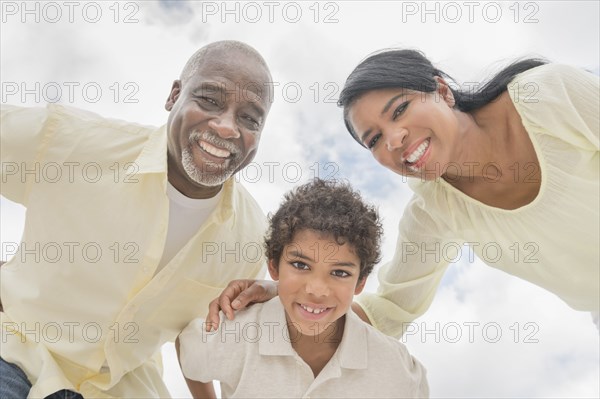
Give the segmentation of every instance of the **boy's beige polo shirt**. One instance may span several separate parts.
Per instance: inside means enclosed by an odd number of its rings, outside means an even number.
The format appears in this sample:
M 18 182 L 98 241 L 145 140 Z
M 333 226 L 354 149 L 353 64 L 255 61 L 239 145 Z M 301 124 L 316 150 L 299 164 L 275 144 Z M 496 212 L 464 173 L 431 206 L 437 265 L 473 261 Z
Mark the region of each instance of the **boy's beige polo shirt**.
M 410 355 L 402 343 L 381 333 L 363 322 L 350 309 L 346 318 L 343 338 L 336 352 L 316 378 L 309 367 L 292 348 L 291 341 L 295 338 L 288 333 L 284 309 L 278 297 L 263 304 L 256 304 L 236 314 L 236 318 L 231 321 L 222 316 L 223 323 L 215 333 L 205 333 L 202 319 L 196 319 L 186 327 L 180 336 L 180 360 L 184 374 L 187 378 L 200 381 L 220 380 L 223 398 L 402 398 L 429 397 L 425 368 Z

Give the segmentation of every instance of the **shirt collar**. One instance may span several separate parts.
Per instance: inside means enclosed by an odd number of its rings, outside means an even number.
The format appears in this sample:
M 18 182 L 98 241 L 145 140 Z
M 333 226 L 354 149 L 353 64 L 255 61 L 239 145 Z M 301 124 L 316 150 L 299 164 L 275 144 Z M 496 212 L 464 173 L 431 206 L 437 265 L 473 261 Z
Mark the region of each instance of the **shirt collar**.
M 294 356 L 295 352 L 291 344 L 286 320 L 284 307 L 277 296 L 264 304 L 260 312 L 259 321 L 262 333 L 259 343 L 259 354 L 263 355 L 284 356 Z M 367 347 L 367 326 L 350 308 L 346 315 L 344 333 L 342 340 L 337 350 L 332 359 L 337 357 L 339 360 L 340 367 L 350 369 L 366 369 L 368 364 Z
M 285 356 L 294 356 L 295 352 L 291 344 L 284 308 L 278 296 L 265 303 L 262 308 L 259 315 L 260 328 L 262 332 L 260 338 L 258 351 L 260 355 Z
M 167 160 L 167 126 L 165 125 L 151 132 L 147 141 L 142 150 L 134 162 L 136 170 L 132 172 L 138 174 L 155 173 L 164 173 L 166 180 L 168 171 Z M 222 223 L 226 220 L 235 215 L 233 211 L 237 200 L 235 193 L 237 192 L 238 188 L 234 178 L 232 177 L 223 184 L 221 199 L 217 208 L 217 212 L 213 213 L 218 223 Z M 166 181 L 165 182 L 165 194 L 166 192 Z M 235 226 L 235 219 L 233 223 Z
M 167 142 L 166 125 L 165 125 L 151 132 L 147 141 L 142 150 L 134 162 L 136 169 L 135 173 L 143 174 L 148 173 L 167 173 Z
M 368 357 L 367 350 L 368 346 L 367 339 L 367 330 L 368 326 L 349 308 L 345 318 L 345 322 L 344 335 L 336 353 L 339 359 L 341 368 L 356 369 L 366 369 L 368 365 Z

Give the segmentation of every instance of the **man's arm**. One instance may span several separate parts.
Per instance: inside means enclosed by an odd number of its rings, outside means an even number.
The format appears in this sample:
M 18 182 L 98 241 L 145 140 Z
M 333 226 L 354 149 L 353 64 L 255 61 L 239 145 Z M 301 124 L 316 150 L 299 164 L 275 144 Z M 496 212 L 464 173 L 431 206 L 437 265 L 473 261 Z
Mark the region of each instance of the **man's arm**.
M 26 201 L 27 185 L 37 182 L 33 175 L 23 175 L 22 172 L 26 170 L 35 170 L 40 167 L 40 149 L 46 134 L 44 127 L 48 116 L 48 111 L 44 108 L 28 108 L 12 106 L 5 104 L 0 104 L 0 158 L 2 162 L 0 173 L 2 180 L 0 187 L 0 194 L 12 201 L 27 206 Z
M 212 381 L 204 383 L 199 381 L 191 380 L 184 376 L 187 385 L 194 399 L 216 399 L 216 395 Z M 175 346 L 181 369 L 180 352 L 180 347 L 179 338 L 177 338 L 175 342 Z
M 222 292 L 219 297 L 211 301 L 209 305 L 209 313 L 206 318 L 205 329 L 208 332 L 216 330 L 220 323 L 219 312 L 222 310 L 229 320 L 234 320 L 234 311 L 244 308 L 252 303 L 260 303 L 265 302 L 277 296 L 278 292 L 278 286 L 276 282 L 268 280 L 258 280 L 246 279 L 244 280 L 232 280 Z
M 0 298 L 0 312 L 3 312 L 2 302 L 1 301 L 1 296 Z M 1 267 L 7 262 L 2 261 L 0 261 L 0 267 Z

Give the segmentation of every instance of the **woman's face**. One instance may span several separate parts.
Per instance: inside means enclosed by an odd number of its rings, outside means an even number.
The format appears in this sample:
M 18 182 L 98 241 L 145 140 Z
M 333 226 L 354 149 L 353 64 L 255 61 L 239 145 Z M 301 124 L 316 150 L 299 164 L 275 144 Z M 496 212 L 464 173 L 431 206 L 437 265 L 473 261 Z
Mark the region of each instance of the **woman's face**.
M 425 180 L 433 180 L 442 176 L 450 163 L 456 159 L 458 131 L 458 122 L 452 107 L 455 101 L 447 85 L 440 83 L 438 91 L 427 93 L 396 88 L 375 90 L 368 92 L 360 97 L 349 107 L 348 118 L 361 143 L 370 150 L 377 161 L 387 168 L 401 175 L 421 178 Z

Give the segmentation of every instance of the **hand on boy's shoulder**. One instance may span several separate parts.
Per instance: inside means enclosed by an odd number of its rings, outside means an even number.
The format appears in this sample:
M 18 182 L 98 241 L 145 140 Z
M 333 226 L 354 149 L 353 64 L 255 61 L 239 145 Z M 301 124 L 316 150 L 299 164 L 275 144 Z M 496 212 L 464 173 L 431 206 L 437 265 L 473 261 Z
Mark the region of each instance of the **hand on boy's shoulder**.
M 269 280 L 262 280 L 242 279 L 231 281 L 218 297 L 211 301 L 209 305 L 209 312 L 206 318 L 206 331 L 209 332 L 216 328 L 219 324 L 222 316 L 225 316 L 228 320 L 233 320 L 235 316 L 234 314 L 235 310 L 240 310 L 254 303 L 259 303 L 268 301 L 277 295 L 277 283 Z M 224 313 L 221 316 L 219 312 Z

